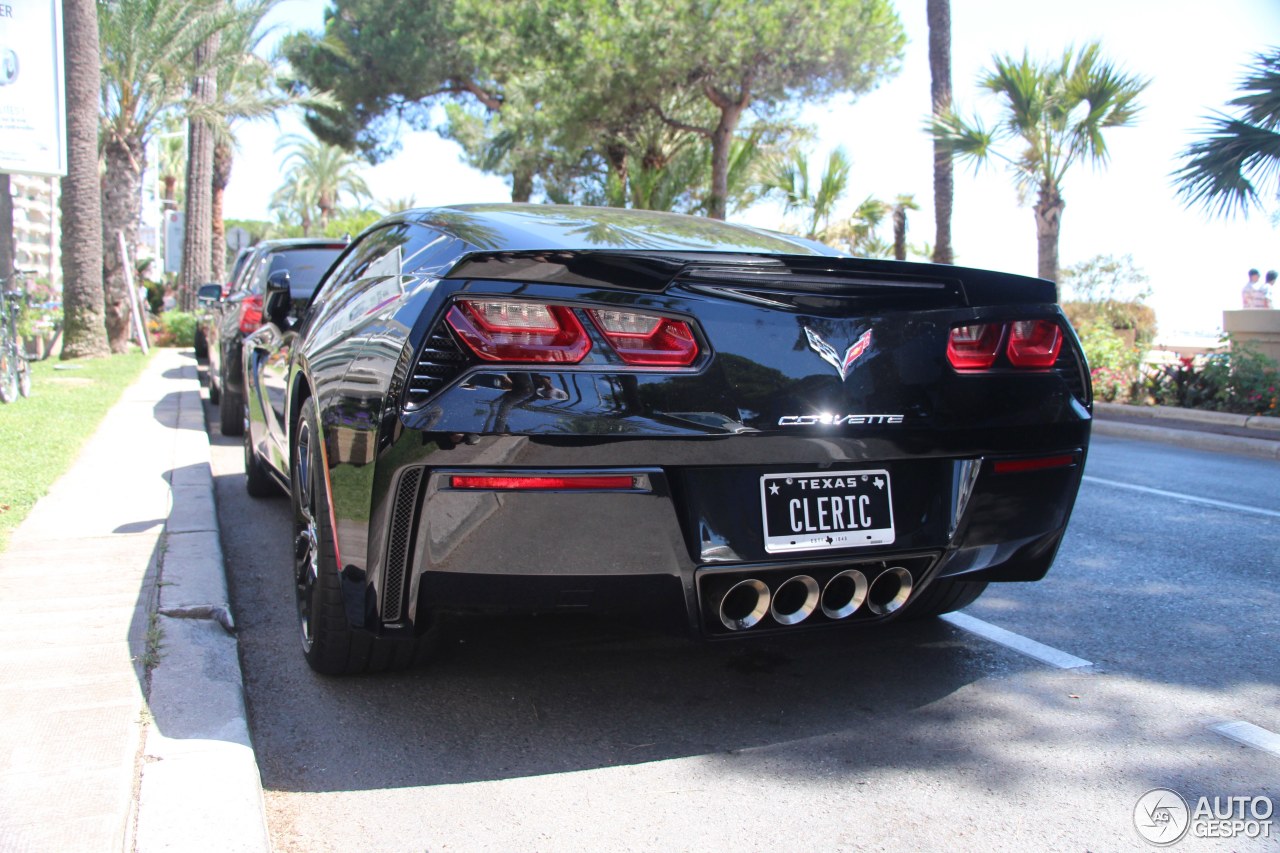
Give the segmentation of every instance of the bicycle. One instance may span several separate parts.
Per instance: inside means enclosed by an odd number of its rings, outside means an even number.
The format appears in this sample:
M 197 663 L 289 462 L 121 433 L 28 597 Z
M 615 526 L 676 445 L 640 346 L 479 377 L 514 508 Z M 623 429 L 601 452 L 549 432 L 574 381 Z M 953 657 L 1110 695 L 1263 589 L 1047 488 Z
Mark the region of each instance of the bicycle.
M 30 366 L 18 330 L 18 321 L 26 295 L 23 290 L 8 290 L 9 282 L 0 277 L 0 334 L 4 335 L 0 343 L 0 402 L 7 403 L 14 401 L 18 396 L 29 397 L 31 392 L 31 377 Z

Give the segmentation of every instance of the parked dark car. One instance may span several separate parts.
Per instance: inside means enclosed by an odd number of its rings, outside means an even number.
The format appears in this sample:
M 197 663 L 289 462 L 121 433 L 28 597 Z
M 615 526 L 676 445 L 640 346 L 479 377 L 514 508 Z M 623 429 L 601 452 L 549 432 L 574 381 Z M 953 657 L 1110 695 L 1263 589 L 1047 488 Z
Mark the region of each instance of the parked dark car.
M 676 620 L 700 637 L 724 638 L 932 616 L 970 604 L 991 581 L 1037 581 L 1053 562 L 1080 484 L 1091 426 L 1090 383 L 1081 350 L 1048 281 L 958 267 L 849 258 L 799 238 L 698 218 L 637 211 L 517 205 L 476 205 L 399 213 L 366 230 L 336 263 L 300 320 L 289 319 L 290 294 L 268 287 L 264 325 L 244 343 L 248 417 L 245 450 L 250 493 L 287 490 L 294 506 L 296 602 L 305 659 L 321 673 L 356 673 L 410 665 L 426 654 L 441 613 L 476 611 L 632 610 Z
M 224 435 L 235 436 L 242 435 L 244 414 L 243 375 L 241 354 L 243 338 L 263 324 L 263 300 L 268 276 L 278 272 L 287 273 L 293 311 L 303 310 L 328 267 L 347 245 L 347 241 L 327 238 L 298 238 L 263 241 L 252 247 L 226 295 L 209 308 L 209 319 L 205 327 L 209 362 L 208 369 L 210 401 L 218 404 L 220 426 Z
M 238 253 L 228 274 L 228 281 L 224 283 L 210 283 L 199 287 L 196 308 L 196 328 L 194 336 L 194 347 L 196 358 L 204 360 L 208 355 L 208 340 L 210 336 L 209 328 L 215 317 L 214 305 L 227 296 L 253 251 L 253 247 L 246 247 Z

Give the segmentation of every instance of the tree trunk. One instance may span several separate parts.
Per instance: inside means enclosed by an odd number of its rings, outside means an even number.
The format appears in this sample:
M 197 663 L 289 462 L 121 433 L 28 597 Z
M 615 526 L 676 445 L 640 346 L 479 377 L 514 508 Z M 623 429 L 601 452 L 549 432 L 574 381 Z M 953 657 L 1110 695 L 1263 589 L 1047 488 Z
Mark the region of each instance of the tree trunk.
M 720 120 L 711 135 L 712 155 L 712 178 L 711 193 L 708 206 L 708 214 L 711 219 L 726 220 L 729 189 L 728 184 L 729 162 L 733 138 L 744 108 L 741 104 L 720 106 Z
M 211 196 L 211 281 L 221 283 L 226 282 L 227 243 L 223 215 L 223 198 L 230 179 L 234 153 L 230 142 L 218 142 L 214 149 Z
M 893 209 L 894 253 L 894 259 L 901 261 L 906 260 L 907 250 L 907 216 L 905 204 L 896 204 Z
M 950 44 L 950 0 L 927 0 L 926 9 L 929 31 L 929 58 L 931 74 L 932 113 L 936 118 L 951 110 L 952 98 Z M 933 142 L 934 156 L 934 201 L 936 230 L 933 262 L 951 264 L 954 260 L 951 242 L 951 224 L 954 192 L 953 157 L 941 141 L 935 138 Z
M 145 148 L 140 139 L 108 139 L 103 147 L 106 170 L 102 185 L 102 268 L 104 277 L 105 319 L 109 347 L 113 353 L 127 352 L 131 332 L 130 307 L 131 303 L 119 236 L 122 232 L 133 263 L 141 205 L 142 176 L 145 170 Z
M 1057 282 L 1058 278 L 1058 251 L 1061 217 L 1066 204 L 1057 188 L 1050 185 L 1042 185 L 1034 210 L 1036 221 L 1038 244 L 1038 275 L 1042 278 Z
M 179 304 L 186 311 L 195 307 L 195 294 L 200 286 L 213 281 L 210 264 L 212 235 L 212 195 L 214 144 L 212 129 L 202 120 L 188 118 L 188 162 L 185 197 L 186 209 L 182 265 L 179 283 Z M 216 96 L 216 72 L 210 61 L 217 54 L 221 34 L 215 33 L 196 49 L 194 58 L 197 71 L 192 86 L 192 99 L 203 104 L 212 104 Z
M 60 205 L 61 231 L 61 264 L 63 284 L 63 359 L 104 356 L 109 352 L 104 320 L 103 262 L 101 188 L 98 153 L 98 103 L 100 88 L 100 70 L 97 10 L 95 0 L 63 0 L 67 137 L 67 175 L 62 179 Z
M 532 194 L 534 176 L 532 169 L 524 166 L 518 166 L 512 172 L 512 184 L 511 199 L 513 203 L 529 203 Z

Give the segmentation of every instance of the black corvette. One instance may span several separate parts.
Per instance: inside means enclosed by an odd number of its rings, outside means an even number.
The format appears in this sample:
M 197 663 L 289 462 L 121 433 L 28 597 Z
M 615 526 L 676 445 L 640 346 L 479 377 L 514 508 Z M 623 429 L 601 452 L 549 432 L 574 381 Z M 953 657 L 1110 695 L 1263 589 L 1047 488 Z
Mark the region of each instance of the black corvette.
M 386 218 L 362 234 L 335 263 L 296 327 L 289 323 L 289 283 L 273 275 L 263 312 L 270 322 L 245 340 L 246 466 L 251 494 L 287 490 L 294 504 L 297 601 L 305 658 L 319 672 L 352 673 L 406 666 L 422 658 L 441 613 L 473 611 L 637 610 L 671 617 L 707 639 L 934 615 L 968 605 L 992 581 L 1037 581 L 1054 560 L 1080 484 L 1091 425 L 1090 387 L 1084 357 L 1047 281 L 965 268 L 847 258 L 802 239 L 699 218 L 625 210 L 516 205 L 479 205 L 411 211 Z

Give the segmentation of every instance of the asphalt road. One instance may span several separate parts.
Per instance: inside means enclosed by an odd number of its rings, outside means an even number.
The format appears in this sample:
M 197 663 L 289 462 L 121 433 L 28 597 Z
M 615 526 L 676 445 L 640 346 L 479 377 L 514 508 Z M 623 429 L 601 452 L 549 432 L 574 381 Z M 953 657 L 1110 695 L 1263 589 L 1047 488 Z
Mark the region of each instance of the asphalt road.
M 1280 464 L 1118 439 L 1096 438 L 1070 532 L 1053 572 L 1040 584 L 994 586 L 966 613 L 1089 661 L 1092 668 L 1061 670 L 943 622 L 866 633 L 806 635 L 712 646 L 596 619 L 473 620 L 456 626 L 433 665 L 421 671 L 369 678 L 329 679 L 311 674 L 299 652 L 291 589 L 287 499 L 253 500 L 245 494 L 239 441 L 220 436 L 212 407 L 208 412 L 223 546 L 240 637 L 252 734 L 264 783 L 273 844 L 278 851 L 371 850 L 1103 850 L 1149 849 L 1134 829 L 1134 804 L 1150 788 L 1171 787 L 1186 798 L 1266 795 L 1280 803 L 1280 756 L 1228 740 L 1209 726 L 1238 719 L 1280 733 Z M 1280 813 L 1269 840 L 1185 838 L 1174 850 L 1280 849 Z

